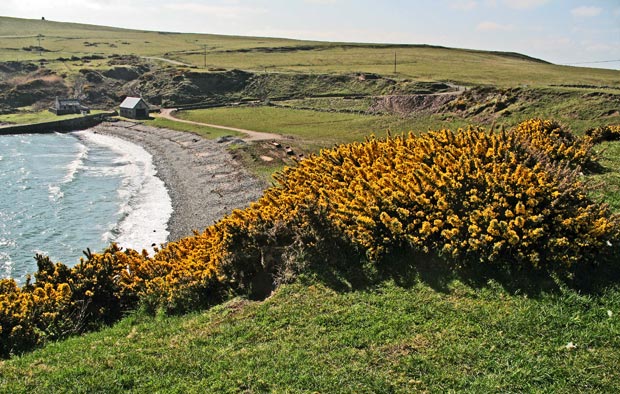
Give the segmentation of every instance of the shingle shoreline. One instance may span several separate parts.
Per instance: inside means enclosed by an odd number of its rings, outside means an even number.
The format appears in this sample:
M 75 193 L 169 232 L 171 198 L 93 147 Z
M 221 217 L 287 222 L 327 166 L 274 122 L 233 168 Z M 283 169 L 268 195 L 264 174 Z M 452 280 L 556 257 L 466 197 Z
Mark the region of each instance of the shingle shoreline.
M 153 162 L 157 170 L 157 176 L 165 183 L 172 202 L 173 212 L 168 222 L 169 242 L 191 235 L 196 231 L 200 232 L 236 208 L 243 208 L 259 198 L 267 185 L 253 176 L 231 157 L 224 145 L 190 133 L 146 126 L 129 122 L 115 122 L 101 124 L 92 128 L 94 132 L 118 137 L 141 146 L 153 156 Z

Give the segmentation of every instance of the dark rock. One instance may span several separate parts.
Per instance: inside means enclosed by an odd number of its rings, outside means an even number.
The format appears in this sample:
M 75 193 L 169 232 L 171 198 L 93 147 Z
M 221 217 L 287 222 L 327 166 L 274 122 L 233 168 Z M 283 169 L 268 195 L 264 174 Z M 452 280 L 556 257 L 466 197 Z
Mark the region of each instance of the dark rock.
M 135 70 L 131 68 L 124 67 L 116 67 L 112 69 L 104 71 L 103 75 L 107 77 L 119 80 L 130 81 L 137 79 L 141 74 Z

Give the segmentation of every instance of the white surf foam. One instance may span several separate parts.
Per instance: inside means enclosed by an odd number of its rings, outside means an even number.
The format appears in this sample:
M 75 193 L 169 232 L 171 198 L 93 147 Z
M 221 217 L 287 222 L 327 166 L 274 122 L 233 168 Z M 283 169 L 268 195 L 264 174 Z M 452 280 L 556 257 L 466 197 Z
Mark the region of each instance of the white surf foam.
M 71 182 L 74 178 L 77 172 L 83 165 L 84 161 L 88 155 L 88 147 L 78 141 L 77 146 L 77 152 L 76 156 L 67 166 L 67 172 L 63 179 L 62 178 L 62 183 L 67 183 Z
M 63 198 L 64 194 L 61 189 L 61 187 L 56 185 L 48 184 L 48 197 L 50 201 L 57 201 L 62 198 Z
M 120 220 L 112 230 L 102 233 L 102 239 L 107 242 L 113 241 L 124 247 L 139 250 L 146 249 L 149 253 L 153 252 L 153 244 L 157 245 L 165 243 L 169 234 L 167 223 L 172 213 L 172 205 L 170 197 L 163 181 L 156 176 L 157 172 L 153 164 L 152 156 L 140 146 L 116 137 L 98 134 L 88 131 L 75 132 L 78 137 L 108 148 L 121 155 L 113 167 L 100 171 L 120 172 L 122 179 L 121 186 L 118 191 L 120 202 L 119 212 Z
M 64 197 L 63 186 L 73 181 L 78 171 L 84 167 L 84 162 L 88 155 L 89 150 L 87 146 L 82 143 L 78 140 L 75 144 L 76 152 L 71 161 L 64 167 L 65 171 L 65 175 L 60 180 L 58 184 L 48 184 L 48 197 L 50 201 L 57 202 Z M 50 156 L 59 156 L 59 154 L 50 154 Z M 44 157 L 47 155 L 40 155 L 40 157 Z M 61 135 L 60 133 L 56 133 L 57 135 Z M 61 154 L 63 157 L 65 154 Z
M 12 273 L 13 263 L 9 254 L 0 251 L 0 279 L 10 278 Z
M 13 266 L 13 262 L 10 255 L 2 251 L 3 249 L 15 247 L 15 240 L 2 237 L 0 237 L 0 279 L 12 277 L 11 276 Z M 5 215 L 0 215 L 1 216 Z

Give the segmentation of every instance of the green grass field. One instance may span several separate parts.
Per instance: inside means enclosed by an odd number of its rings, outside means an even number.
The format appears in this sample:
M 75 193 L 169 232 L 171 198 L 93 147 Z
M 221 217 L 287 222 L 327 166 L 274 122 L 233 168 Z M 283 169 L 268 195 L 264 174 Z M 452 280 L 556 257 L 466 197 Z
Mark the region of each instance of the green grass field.
M 44 122 L 81 117 L 81 114 L 73 114 L 63 115 L 59 116 L 55 114 L 48 111 L 40 111 L 36 112 L 22 112 L 6 115 L 0 115 L 0 122 L 6 123 L 17 124 L 23 124 Z
M 609 105 L 604 97 L 583 98 L 582 93 L 568 94 L 548 93 L 545 100 L 538 101 L 529 106 L 524 104 L 514 113 L 500 116 L 494 121 L 477 121 L 475 117 L 465 118 L 448 113 L 432 114 L 414 114 L 410 116 L 384 115 L 369 115 L 361 112 L 368 108 L 368 100 L 326 99 L 291 100 L 283 103 L 278 107 L 267 106 L 205 109 L 178 112 L 177 117 L 182 119 L 266 132 L 272 132 L 292 137 L 309 150 L 331 146 L 335 144 L 361 141 L 373 133 L 378 136 L 384 136 L 387 130 L 396 134 L 412 131 L 416 132 L 444 128 L 455 129 L 472 124 L 489 127 L 493 124 L 511 127 L 525 120 L 536 117 L 557 120 L 580 135 L 589 128 L 620 123 L 620 115 L 600 116 Z M 296 106 L 320 109 L 326 108 L 359 110 L 359 113 L 327 112 L 308 109 L 297 109 Z
M 234 131 L 215 128 L 204 126 L 178 122 L 164 118 L 158 117 L 154 117 L 153 119 L 143 122 L 146 125 L 162 128 L 165 128 L 180 131 L 190 132 L 199 135 L 204 138 L 209 139 L 215 139 L 224 136 L 241 136 L 241 134 Z
M 265 302 L 253 302 L 238 298 L 203 313 L 180 317 L 151 317 L 136 313 L 109 329 L 48 345 L 46 348 L 0 363 L 0 393 L 80 393 L 163 392 L 324 393 L 498 392 L 610 393 L 620 391 L 620 377 L 617 367 L 620 344 L 620 289 L 610 290 L 597 297 L 566 289 L 534 295 L 508 291 L 492 281 L 479 288 L 454 279 L 441 285 L 419 281 L 409 285 L 399 285 L 389 280 L 364 289 L 337 291 L 311 280 L 282 287 Z
M 544 63 L 516 54 L 413 45 L 380 45 L 315 42 L 273 38 L 229 36 L 142 31 L 58 22 L 0 17 L 0 34 L 3 38 L 0 47 L 0 61 L 23 60 L 36 61 L 42 58 L 51 61 L 47 66 L 58 71 L 73 73 L 85 66 L 83 60 L 69 60 L 72 56 L 81 57 L 94 55 L 131 54 L 150 57 L 161 57 L 186 63 L 203 70 L 206 49 L 207 68 L 241 69 L 261 72 L 376 73 L 406 79 L 425 81 L 449 81 L 464 85 L 489 84 L 500 86 L 545 86 L 561 84 L 573 84 L 620 87 L 620 71 L 561 66 Z M 88 67 L 105 67 L 100 60 L 89 60 Z M 394 74 L 394 52 L 397 56 L 397 68 Z M 43 51 L 40 55 L 38 49 L 39 40 Z M 68 60 L 58 61 L 59 57 Z
M 176 116 L 182 119 L 260 131 L 280 134 L 298 139 L 311 146 L 323 147 L 335 144 L 362 140 L 373 132 L 384 132 L 391 122 L 391 117 L 337 113 L 333 113 L 259 106 L 257 107 L 220 108 L 179 112 Z
M 22 124 L 47 122 L 74 118 L 84 116 L 80 114 L 73 114 L 61 115 L 59 116 L 49 111 L 21 111 L 16 113 L 5 115 L 0 115 L 0 123 Z M 101 110 L 92 110 L 91 114 L 106 112 Z

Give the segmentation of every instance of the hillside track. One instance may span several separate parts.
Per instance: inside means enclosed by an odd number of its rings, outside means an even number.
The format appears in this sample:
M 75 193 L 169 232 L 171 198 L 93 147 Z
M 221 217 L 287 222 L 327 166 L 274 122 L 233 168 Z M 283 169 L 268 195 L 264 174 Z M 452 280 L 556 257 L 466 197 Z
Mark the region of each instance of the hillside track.
M 220 129 L 238 132 L 246 135 L 246 137 L 240 138 L 246 142 L 255 141 L 276 140 L 284 138 L 281 134 L 269 133 L 252 130 L 219 125 L 199 122 L 181 119 L 174 116 L 177 110 L 174 108 L 161 108 L 160 113 L 161 117 L 174 121 L 184 123 L 205 126 Z

